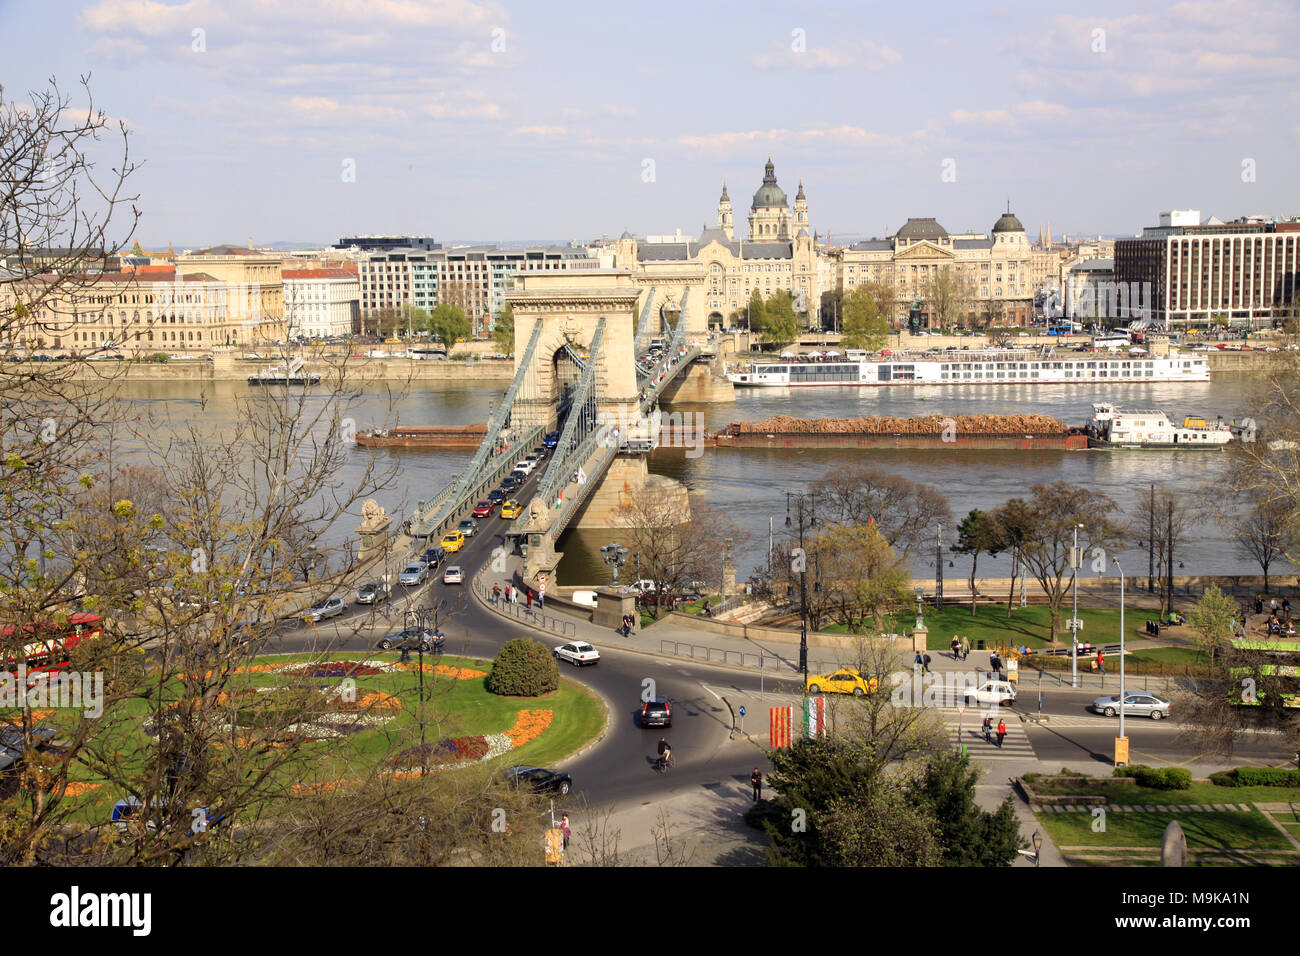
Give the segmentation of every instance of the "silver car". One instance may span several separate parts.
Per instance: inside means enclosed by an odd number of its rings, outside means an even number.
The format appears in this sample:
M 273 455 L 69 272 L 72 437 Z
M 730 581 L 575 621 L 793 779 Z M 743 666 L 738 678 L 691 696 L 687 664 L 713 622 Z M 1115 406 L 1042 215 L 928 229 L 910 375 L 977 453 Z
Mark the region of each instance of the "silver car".
M 1170 713 L 1171 702 L 1145 692 L 1129 692 L 1124 699 L 1124 711 L 1126 716 L 1147 716 L 1156 720 L 1168 717 Z M 1090 707 L 1096 712 L 1108 717 L 1118 716 L 1120 696 L 1114 695 L 1097 698 Z
M 315 622 L 342 614 L 346 608 L 346 604 L 343 599 L 336 596 L 333 596 L 311 607 L 305 615 Z

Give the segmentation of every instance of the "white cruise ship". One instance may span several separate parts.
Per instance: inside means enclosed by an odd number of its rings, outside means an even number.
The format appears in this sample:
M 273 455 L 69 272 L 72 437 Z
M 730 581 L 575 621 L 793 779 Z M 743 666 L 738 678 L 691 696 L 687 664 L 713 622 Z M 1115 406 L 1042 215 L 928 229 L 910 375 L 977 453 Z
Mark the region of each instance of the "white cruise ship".
M 843 361 L 809 361 L 753 362 L 746 368 L 728 371 L 725 376 L 736 386 L 763 387 L 926 385 L 1031 384 L 1209 381 L 1210 373 L 1205 356 L 1183 356 L 1155 357 L 1144 354 L 1057 353 L 1050 351 L 1012 350 L 972 352 L 925 358 L 890 355 L 871 360 L 850 355 Z

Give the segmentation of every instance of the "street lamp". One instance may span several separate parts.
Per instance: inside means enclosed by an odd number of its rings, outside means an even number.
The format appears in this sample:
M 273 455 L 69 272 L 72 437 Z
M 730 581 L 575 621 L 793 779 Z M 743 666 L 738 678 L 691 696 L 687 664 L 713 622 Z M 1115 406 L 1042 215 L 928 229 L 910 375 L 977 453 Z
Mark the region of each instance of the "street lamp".
M 1040 865 L 1041 855 L 1042 835 L 1037 829 L 1032 836 L 1031 841 L 1034 848 L 1034 866 L 1037 867 Z
M 917 611 L 916 614 L 916 621 L 915 625 L 916 629 L 920 629 L 924 627 L 922 607 L 924 590 L 920 585 L 914 588 Z
M 1119 620 L 1120 634 L 1120 677 L 1119 700 L 1119 736 L 1117 740 L 1117 750 L 1120 741 L 1124 741 L 1124 764 L 1127 765 L 1127 738 L 1125 732 L 1125 647 L 1124 617 L 1125 613 L 1125 576 L 1118 559 L 1113 559 L 1120 576 L 1120 616 Z
M 1073 528 L 1073 544 L 1071 555 L 1073 603 L 1072 619 L 1070 623 L 1072 638 L 1071 658 L 1072 664 L 1072 676 L 1071 687 L 1078 687 L 1078 644 L 1077 635 L 1078 627 L 1077 604 L 1077 577 L 1081 564 L 1078 542 L 1078 531 L 1085 526 L 1076 523 Z
M 412 632 L 409 621 L 414 621 L 414 633 L 417 639 L 416 647 L 419 660 L 419 717 L 421 752 L 421 776 L 425 775 L 426 755 L 425 751 L 424 688 L 424 668 L 423 663 L 424 645 L 423 634 L 428 628 L 429 615 L 433 614 L 434 622 L 432 634 L 435 641 L 438 634 L 436 622 L 438 612 L 445 602 L 439 601 L 431 608 L 416 607 L 403 610 L 403 637 L 402 656 L 403 660 L 409 660 L 409 647 L 407 643 Z
M 616 587 L 618 581 L 618 573 L 620 568 L 626 565 L 629 549 L 615 542 L 600 548 L 603 561 L 612 568 L 613 583 Z

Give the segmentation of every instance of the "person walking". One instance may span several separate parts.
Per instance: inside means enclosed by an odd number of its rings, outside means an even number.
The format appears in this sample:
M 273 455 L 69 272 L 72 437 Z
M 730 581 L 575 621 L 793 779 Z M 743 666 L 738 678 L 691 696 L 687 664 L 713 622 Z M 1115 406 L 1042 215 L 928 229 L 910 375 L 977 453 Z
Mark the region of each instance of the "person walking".
M 996 732 L 997 736 L 997 745 L 1000 750 L 1007 733 L 1006 725 L 1004 719 L 1000 718 L 998 723 Z
M 544 609 L 544 591 L 539 590 L 537 595 L 538 597 L 538 604 L 539 610 Z
M 970 645 L 968 637 L 963 636 L 961 640 L 961 648 L 962 660 L 964 661 L 968 658 L 970 651 Z
M 951 643 L 951 655 L 954 660 L 960 660 L 961 644 L 959 638 L 954 636 Z
M 531 612 L 533 601 L 533 593 L 531 589 L 527 589 L 526 597 L 527 601 L 527 609 Z
M 983 720 L 982 725 L 982 731 L 985 742 L 992 742 L 992 719 L 991 715 L 986 715 Z
M 518 605 L 518 590 L 514 585 L 509 585 L 510 597 L 510 601 L 512 605 Z
M 1097 669 L 1100 675 L 1104 677 L 1105 675 L 1103 652 L 1099 648 L 1095 661 Z
M 753 801 L 757 802 L 761 799 L 762 777 L 760 770 L 756 767 L 752 772 L 750 780 L 753 790 Z
M 923 656 L 921 652 L 917 651 L 915 655 L 914 664 L 914 668 L 917 673 L 921 673 L 924 666 Z
M 564 850 L 567 851 L 571 838 L 571 828 L 569 818 L 569 813 L 562 813 L 560 826 L 559 828 L 563 836 L 563 841 L 562 845 Z
M 994 674 L 996 680 L 1002 680 L 1002 662 L 1000 657 L 995 651 L 990 658 L 990 667 Z
M 926 652 L 923 656 L 923 673 L 930 673 L 931 656 Z
M 501 588 L 499 584 L 493 585 L 492 594 L 492 601 L 494 605 L 498 605 L 501 592 Z

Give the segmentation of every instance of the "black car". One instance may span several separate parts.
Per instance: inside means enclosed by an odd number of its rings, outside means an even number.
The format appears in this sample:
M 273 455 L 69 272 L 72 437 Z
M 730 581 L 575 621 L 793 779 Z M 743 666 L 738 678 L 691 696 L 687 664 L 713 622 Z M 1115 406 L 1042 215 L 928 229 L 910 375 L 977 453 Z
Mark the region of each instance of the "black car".
M 521 485 L 529 478 L 528 472 L 521 469 L 516 469 L 511 472 L 509 477 L 517 479 Z
M 435 546 L 427 548 L 423 555 L 423 559 L 429 567 L 431 571 L 437 568 L 444 559 L 446 552 L 442 547 Z
M 411 626 L 384 636 L 379 642 L 378 646 L 384 650 L 396 649 L 401 650 L 421 650 L 426 653 L 440 649 L 445 645 L 445 636 L 441 630 L 432 630 L 415 626 Z
M 501 773 L 504 780 L 517 788 L 526 785 L 538 793 L 549 792 L 563 795 L 568 794 L 572 786 L 570 774 L 529 766 L 512 766 Z
M 516 478 L 513 474 L 506 477 L 501 484 L 501 489 L 508 492 L 520 486 L 523 482 L 518 478 Z
M 642 727 L 649 727 L 654 726 L 671 727 L 671 711 L 668 699 L 660 696 L 644 702 L 640 715 L 640 723 Z
M 488 493 L 487 499 L 498 506 L 506 499 L 506 494 L 502 490 L 498 489 Z

